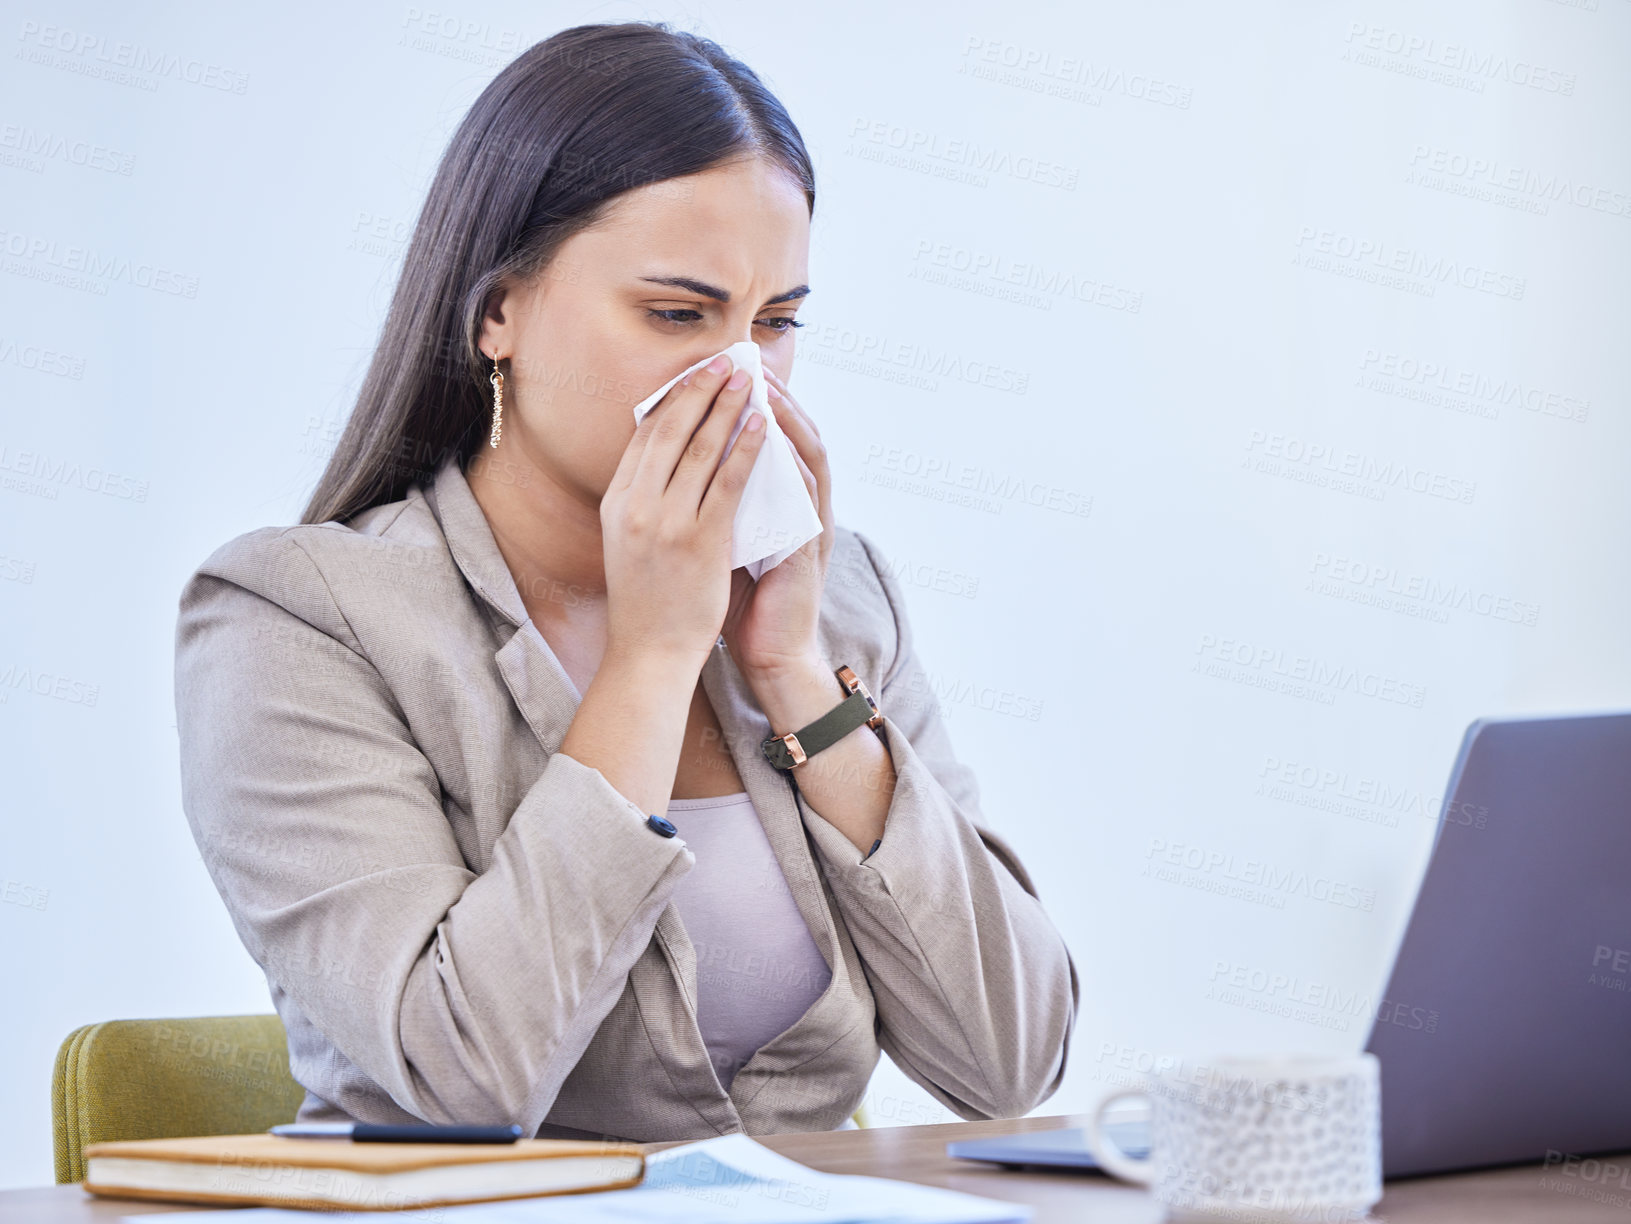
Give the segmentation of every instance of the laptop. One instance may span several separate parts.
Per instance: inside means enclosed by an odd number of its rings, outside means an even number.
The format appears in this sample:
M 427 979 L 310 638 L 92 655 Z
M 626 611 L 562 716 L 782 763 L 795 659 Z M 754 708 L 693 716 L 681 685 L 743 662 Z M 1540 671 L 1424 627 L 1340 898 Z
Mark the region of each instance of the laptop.
M 1428 865 L 1365 1046 L 1380 1062 L 1383 1174 L 1389 1178 L 1631 1150 L 1631 712 L 1586 715 L 1476 720 L 1467 730 L 1451 773 Z M 947 1155 L 1017 1166 L 1097 1168 L 1078 1128 L 949 1143 Z M 1135 1158 L 1148 1152 L 1148 1123 L 1127 1121 L 1106 1129 Z

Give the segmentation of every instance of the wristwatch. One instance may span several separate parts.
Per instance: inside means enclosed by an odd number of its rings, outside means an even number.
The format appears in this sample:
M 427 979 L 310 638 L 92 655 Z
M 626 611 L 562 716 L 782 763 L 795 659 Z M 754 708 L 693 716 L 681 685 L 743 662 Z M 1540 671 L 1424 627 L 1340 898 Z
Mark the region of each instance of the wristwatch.
M 865 723 L 883 738 L 882 716 L 873 697 L 855 672 L 847 665 L 836 669 L 835 674 L 848 696 L 833 708 L 797 731 L 765 739 L 761 744 L 762 753 L 777 770 L 790 771 Z

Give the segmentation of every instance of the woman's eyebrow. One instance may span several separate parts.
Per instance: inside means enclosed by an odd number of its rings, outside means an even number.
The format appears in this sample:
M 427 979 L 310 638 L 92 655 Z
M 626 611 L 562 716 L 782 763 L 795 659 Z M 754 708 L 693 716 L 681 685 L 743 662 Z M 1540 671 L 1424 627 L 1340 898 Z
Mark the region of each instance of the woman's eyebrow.
M 731 295 L 728 290 L 716 287 L 696 279 L 687 277 L 654 277 L 648 276 L 640 278 L 645 281 L 682 288 L 699 295 L 712 298 L 723 303 L 729 303 Z M 811 291 L 808 285 L 800 285 L 794 288 L 767 300 L 766 305 L 773 305 L 807 296 Z

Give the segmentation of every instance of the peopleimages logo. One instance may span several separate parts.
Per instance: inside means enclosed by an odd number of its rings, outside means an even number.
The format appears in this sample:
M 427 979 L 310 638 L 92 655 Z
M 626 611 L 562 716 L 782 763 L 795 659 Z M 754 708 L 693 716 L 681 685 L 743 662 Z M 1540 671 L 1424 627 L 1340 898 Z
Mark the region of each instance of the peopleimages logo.
M 70 139 L 56 133 L 10 123 L 0 128 L 0 149 L 16 151 L 18 160 L 27 165 L 39 164 L 41 169 L 45 160 L 58 160 L 85 168 L 129 177 L 134 171 L 135 156 L 81 139 Z M 0 155 L 0 164 L 11 164 L 11 159 Z
M 111 40 L 102 35 L 24 20 L 19 37 L 22 44 L 16 57 L 33 62 L 45 62 L 42 57 L 59 57 L 47 66 L 63 67 L 86 75 L 103 76 L 122 69 L 149 78 L 169 79 L 240 95 L 246 93 L 250 75 L 218 64 L 213 64 L 132 42 Z M 156 82 L 149 81 L 143 88 L 156 88 Z
M 1373 822 L 1396 828 L 1399 814 L 1479 829 L 1487 827 L 1489 807 L 1469 800 L 1454 800 L 1449 796 L 1430 793 L 1363 774 L 1322 766 L 1314 763 L 1268 756 L 1258 773 L 1259 781 L 1255 794 L 1317 808 L 1350 803 L 1373 809 L 1379 818 Z
M 1410 163 L 1412 175 L 1428 173 L 1454 180 L 1464 180 L 1471 186 L 1495 192 L 1506 192 L 1547 202 L 1565 202 L 1578 207 L 1617 216 L 1631 216 L 1631 193 L 1554 173 L 1538 171 L 1502 162 L 1498 159 L 1469 156 L 1438 147 L 1417 144 L 1414 148 Z
M 1313 576 L 1308 588 L 1324 594 L 1361 591 L 1370 595 L 1391 596 L 1439 611 L 1458 610 L 1506 622 L 1532 627 L 1538 622 L 1539 605 L 1457 583 L 1449 583 L 1424 575 L 1402 572 L 1392 566 L 1374 564 L 1336 554 L 1320 551 L 1315 553 L 1310 569 Z
M 1276 688 L 1280 683 L 1305 686 L 1326 695 L 1347 692 L 1420 709 L 1425 701 L 1425 687 L 1386 674 L 1299 654 L 1289 655 L 1283 650 L 1204 632 L 1196 652 L 1199 657 L 1193 670 L 1225 679 L 1257 677 L 1261 682 L 1257 687 Z
M 1440 1018 L 1436 1010 L 1373 997 L 1338 985 L 1224 960 L 1215 960 L 1207 998 L 1347 1031 L 1349 1019 L 1364 1019 L 1430 1034 L 1436 1033 Z
M 1591 405 L 1589 400 L 1552 391 L 1509 377 L 1495 377 L 1442 362 L 1418 358 L 1412 355 L 1372 348 L 1364 351 L 1355 386 L 1475 413 L 1489 419 L 1498 419 L 1502 407 L 1520 407 L 1534 414 L 1581 424 L 1587 420 Z
M 1247 890 L 1242 899 L 1271 901 L 1274 908 L 1284 908 L 1285 897 L 1296 896 L 1369 912 L 1374 910 L 1375 890 L 1299 868 L 1286 868 L 1260 859 L 1241 857 L 1228 852 L 1153 836 L 1150 840 L 1143 875 L 1168 882 L 1183 883 L 1182 873 L 1238 884 Z
M 858 154 L 863 155 L 869 146 L 878 151 L 897 153 L 903 157 L 924 159 L 924 164 L 961 169 L 981 175 L 1005 176 L 1075 191 L 1080 178 L 1080 168 L 964 138 L 951 137 L 887 120 L 857 116 L 852 120 L 849 137 Z
M 1334 272 L 1346 268 L 1365 274 L 1359 278 L 1410 278 L 1420 283 L 1428 296 L 1437 284 L 1449 284 L 1513 300 L 1522 300 L 1526 287 L 1526 278 L 1394 245 L 1383 240 L 1356 236 L 1339 231 L 1304 225 L 1299 227 L 1293 260 L 1302 266 Z
M 1244 464 L 1269 474 L 1281 474 L 1286 465 L 1295 465 L 1295 469 L 1347 479 L 1383 492 L 1389 487 L 1470 505 L 1476 494 L 1476 482 L 1391 459 L 1385 459 L 1276 432 L 1253 429 L 1245 448 L 1249 453 Z
M 0 254 L 55 267 L 58 275 L 72 278 L 74 288 L 98 287 L 95 291 L 106 294 L 105 281 L 123 282 L 138 287 L 192 299 L 198 296 L 200 278 L 146 262 L 100 252 L 91 247 L 58 243 L 56 239 L 0 229 Z M 40 279 L 47 276 L 42 269 Z
M 999 39 L 970 34 L 966 41 L 964 59 L 981 61 L 978 65 L 965 64 L 961 70 L 973 76 L 987 76 L 1007 84 L 1009 79 L 995 74 L 996 69 L 1007 69 L 1019 74 L 1029 74 L 1053 82 L 1080 87 L 1088 94 L 1118 94 L 1129 98 L 1186 110 L 1192 105 L 1192 89 L 1145 73 L 1124 71 L 1079 55 L 1060 55 L 1049 49 L 1022 45 Z
M 149 490 L 149 483 L 93 465 L 87 465 L 31 450 L 13 451 L 7 443 L 0 443 L 0 473 L 13 472 L 50 484 L 71 486 L 125 500 L 146 502 Z
M 1451 42 L 1359 22 L 1351 22 L 1344 41 L 1368 50 L 1453 70 L 1473 77 L 1499 81 L 1567 96 L 1574 94 L 1576 74 L 1536 64 L 1522 57 L 1516 59 Z
M 921 238 L 914 253 L 914 272 L 924 263 L 978 280 L 990 280 L 1002 286 L 1017 286 L 1038 291 L 1050 297 L 1064 298 L 1132 313 L 1140 312 L 1143 292 L 1118 287 L 1065 269 L 1027 261 L 1014 261 L 997 253 Z

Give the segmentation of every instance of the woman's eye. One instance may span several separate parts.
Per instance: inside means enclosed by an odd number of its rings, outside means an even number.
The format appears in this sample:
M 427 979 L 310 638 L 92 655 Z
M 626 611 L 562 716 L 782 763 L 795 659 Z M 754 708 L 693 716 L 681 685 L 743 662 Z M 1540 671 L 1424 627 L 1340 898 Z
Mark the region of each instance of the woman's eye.
M 689 308 L 670 308 L 668 309 L 648 309 L 648 315 L 666 322 L 681 324 L 691 323 L 701 318 L 700 312 Z M 806 324 L 789 316 L 777 316 L 769 319 L 757 321 L 758 325 L 765 326 L 778 333 L 783 333 Z
M 650 316 L 670 322 L 682 323 L 694 321 L 691 319 L 682 319 L 675 316 L 688 315 L 700 318 L 700 312 L 685 308 L 675 308 L 673 309 L 651 309 L 647 311 Z

